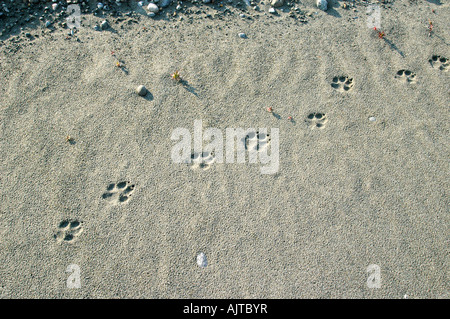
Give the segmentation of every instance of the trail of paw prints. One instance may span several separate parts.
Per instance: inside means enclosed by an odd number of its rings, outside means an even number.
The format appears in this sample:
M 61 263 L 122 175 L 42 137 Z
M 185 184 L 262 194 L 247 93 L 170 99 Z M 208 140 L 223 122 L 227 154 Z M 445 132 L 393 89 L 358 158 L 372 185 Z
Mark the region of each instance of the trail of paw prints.
M 270 135 L 262 132 L 256 131 L 257 132 L 252 132 L 248 133 L 242 141 L 245 145 L 245 149 L 251 151 L 256 151 L 260 152 L 265 150 L 268 146 L 270 143 Z
M 195 152 L 191 154 L 191 163 L 188 163 L 192 170 L 193 169 L 199 169 L 204 171 L 209 169 L 214 162 L 215 162 L 215 159 L 214 154 L 206 151 L 199 153 Z
M 433 55 L 431 59 L 429 61 L 432 67 L 435 68 L 435 67 L 442 71 L 448 71 L 450 68 L 450 63 L 448 59 L 444 57 L 436 55 Z
M 323 129 L 328 120 L 325 113 L 313 112 L 315 113 L 310 113 L 307 117 L 305 121 L 307 122 L 308 126 L 312 129 L 316 128 Z
M 353 79 L 346 76 L 337 76 L 333 78 L 331 85 L 333 88 L 341 92 L 343 92 L 350 91 L 353 87 L 354 84 Z
M 57 233 L 54 236 L 57 242 L 61 243 L 62 242 L 71 242 L 73 241 L 82 233 L 83 229 L 80 221 L 76 220 L 64 220 L 59 224 Z
M 112 183 L 108 185 L 105 193 L 103 193 L 102 198 L 108 202 L 115 204 L 124 203 L 129 200 L 129 199 L 132 195 L 135 189 L 135 185 L 130 183 L 129 181 L 123 181 L 116 184 Z
M 416 75 L 414 72 L 407 70 L 402 70 L 404 69 L 400 70 L 396 73 L 395 78 L 404 81 L 408 83 L 415 83 L 416 81 Z

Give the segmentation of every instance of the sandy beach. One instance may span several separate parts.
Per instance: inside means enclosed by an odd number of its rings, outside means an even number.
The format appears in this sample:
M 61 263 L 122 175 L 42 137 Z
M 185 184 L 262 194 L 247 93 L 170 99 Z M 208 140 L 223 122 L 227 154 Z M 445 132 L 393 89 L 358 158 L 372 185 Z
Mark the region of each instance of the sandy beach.
M 318 8 L 315 0 L 283 2 L 280 7 L 268 0 L 246 1 L 158 1 L 158 12 L 152 16 L 148 1 L 104 1 L 100 9 L 97 1 L 71 1 L 81 8 L 81 27 L 71 29 L 65 1 L 13 1 L 0 0 L 0 239 L 0 298 L 450 298 L 449 201 L 450 10 L 448 1 L 329 1 L 326 12 Z M 247 151 L 243 161 L 231 160 L 229 131 L 240 128 L 257 132 L 236 139 L 236 153 L 240 144 Z M 173 156 L 177 132 L 190 133 L 188 163 L 178 163 Z M 207 130 L 214 129 L 222 147 L 205 151 Z M 376 30 L 368 26 L 370 6 L 381 11 L 381 23 Z M 195 133 L 201 132 L 203 148 L 199 149 Z M 135 91 L 141 84 L 147 89 L 142 96 Z M 273 155 L 265 165 L 262 160 L 265 153 Z M 260 157 L 251 163 L 250 153 Z

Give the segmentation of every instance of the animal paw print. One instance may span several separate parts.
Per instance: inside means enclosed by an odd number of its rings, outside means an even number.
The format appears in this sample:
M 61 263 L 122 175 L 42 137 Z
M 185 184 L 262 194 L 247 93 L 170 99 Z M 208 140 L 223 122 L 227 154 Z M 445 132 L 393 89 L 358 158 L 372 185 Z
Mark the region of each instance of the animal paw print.
M 325 124 L 328 120 L 325 113 L 310 113 L 307 117 L 306 121 L 311 128 L 312 129 L 316 128 L 323 129 L 325 126 Z
M 268 146 L 270 142 L 270 135 L 263 132 L 255 131 L 257 132 L 251 132 L 247 134 L 243 140 L 245 147 L 246 150 L 250 150 L 250 151 L 254 150 L 259 152 L 264 150 Z
M 71 242 L 75 240 L 82 232 L 83 230 L 81 224 L 82 224 L 80 221 L 76 220 L 64 220 L 59 224 L 58 228 L 58 232 L 53 237 L 60 243 L 64 241 L 65 242 Z
M 190 165 L 191 169 L 196 169 L 198 168 L 205 171 L 209 169 L 211 165 L 215 162 L 215 158 L 213 153 L 210 153 L 206 151 L 205 151 L 200 154 L 195 152 L 191 154 L 191 161 Z
M 348 78 L 347 76 L 341 76 L 337 77 L 337 76 L 333 78 L 331 85 L 333 88 L 339 91 L 344 92 L 351 90 L 354 84 L 352 78 Z
M 123 181 L 116 184 L 113 183 L 108 185 L 106 191 L 102 196 L 102 198 L 114 204 L 123 203 L 129 200 L 133 193 L 135 188 L 135 185 L 130 183 L 129 181 Z
M 431 59 L 429 61 L 432 66 L 432 67 L 439 66 L 439 70 L 444 71 L 448 71 L 450 63 L 448 59 L 444 57 L 436 55 L 433 55 Z
M 407 70 L 399 70 L 396 75 L 395 78 L 402 80 L 409 83 L 412 82 L 412 83 L 416 82 L 416 78 L 415 80 L 416 75 L 414 72 Z

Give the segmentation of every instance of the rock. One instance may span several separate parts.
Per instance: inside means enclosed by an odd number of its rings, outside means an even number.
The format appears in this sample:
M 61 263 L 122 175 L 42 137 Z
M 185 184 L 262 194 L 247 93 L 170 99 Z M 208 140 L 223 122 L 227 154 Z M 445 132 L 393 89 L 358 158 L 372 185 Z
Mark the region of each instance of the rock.
M 208 267 L 207 266 L 207 261 L 206 257 L 204 253 L 200 253 L 197 257 L 197 265 L 202 268 Z
M 102 21 L 100 26 L 102 30 L 106 30 L 109 26 L 109 23 L 105 20 L 103 21 Z
M 272 7 L 279 7 L 283 6 L 284 2 L 283 0 L 272 0 L 271 3 Z
M 139 94 L 137 95 L 144 96 L 148 93 L 148 90 L 144 87 L 146 86 L 141 85 L 136 88 L 136 92 Z
M 317 0 L 317 7 L 321 10 L 325 11 L 327 10 L 327 6 L 328 6 L 327 0 Z
M 151 3 L 147 6 L 147 10 L 151 12 L 152 13 L 156 13 L 154 14 L 158 13 L 159 9 L 157 5 L 153 3 Z
M 241 38 L 247 38 L 246 34 L 244 33 L 240 33 L 237 35 Z
M 148 15 L 150 17 L 155 17 L 156 15 L 157 14 L 153 12 L 149 12 Z
M 269 8 L 268 12 L 274 14 L 276 14 L 276 10 L 272 7 L 270 8 Z
M 161 4 L 160 4 L 162 8 L 163 8 L 167 7 L 171 4 L 172 0 L 161 0 Z
M 212 1 L 210 0 L 203 0 L 203 3 L 206 4 L 210 3 Z
M 104 7 L 103 3 L 98 3 L 97 6 L 97 8 L 101 10 L 101 9 L 105 8 Z
M 48 29 L 50 27 L 52 23 L 50 21 L 46 21 L 45 25 Z

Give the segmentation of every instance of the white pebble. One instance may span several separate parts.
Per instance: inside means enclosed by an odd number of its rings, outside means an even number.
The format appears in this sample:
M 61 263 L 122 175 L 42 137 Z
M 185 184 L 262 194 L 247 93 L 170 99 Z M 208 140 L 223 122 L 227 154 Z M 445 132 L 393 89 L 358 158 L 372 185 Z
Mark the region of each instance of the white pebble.
M 202 268 L 208 267 L 207 266 L 207 259 L 204 253 L 200 253 L 197 257 L 197 265 Z
M 147 94 L 147 88 L 146 90 L 145 86 L 141 85 L 136 88 L 136 92 L 139 94 L 137 95 L 144 96 Z
M 328 6 L 327 0 L 317 0 L 317 7 L 321 10 L 325 11 L 327 10 L 327 6 Z
M 275 7 L 279 7 L 283 6 L 284 2 L 283 0 L 272 0 L 271 3 L 272 6 Z
M 152 3 L 151 3 L 147 6 L 147 10 L 151 12 L 156 14 L 159 10 L 158 6 L 156 4 Z
M 369 121 L 373 122 L 376 121 L 376 118 L 372 116 L 370 118 L 369 116 Z

